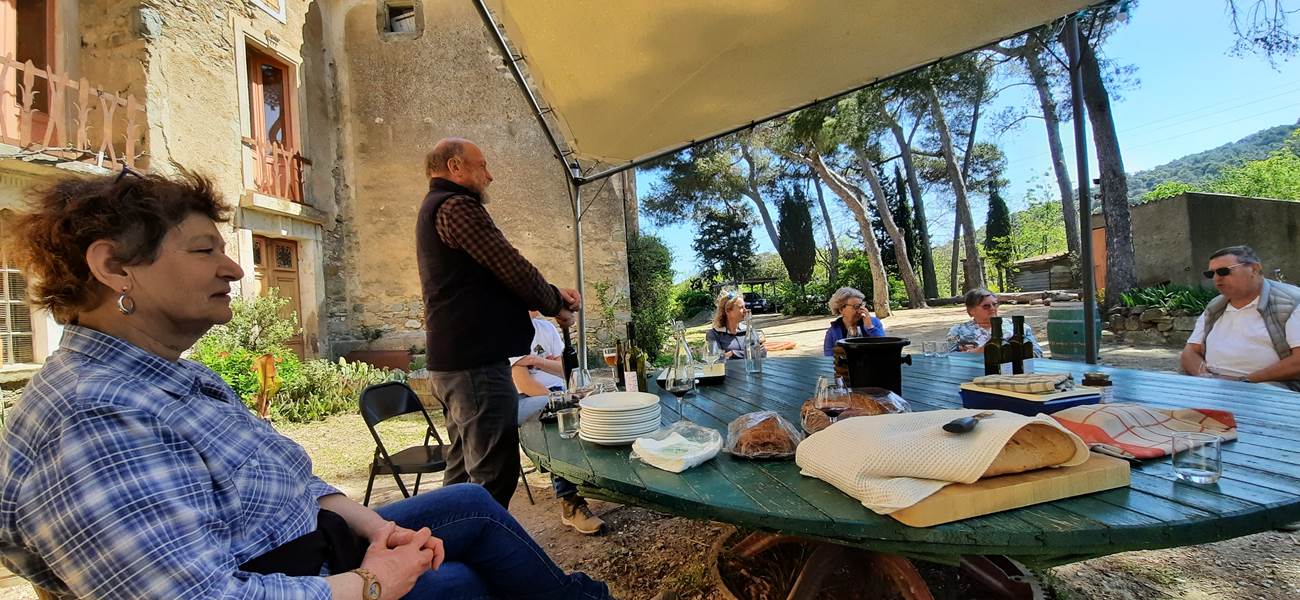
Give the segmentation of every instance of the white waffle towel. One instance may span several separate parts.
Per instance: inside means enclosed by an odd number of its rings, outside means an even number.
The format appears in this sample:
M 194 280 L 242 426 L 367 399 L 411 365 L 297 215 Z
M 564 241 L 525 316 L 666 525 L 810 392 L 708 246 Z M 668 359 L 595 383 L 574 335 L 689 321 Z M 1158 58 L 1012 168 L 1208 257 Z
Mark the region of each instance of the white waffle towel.
M 973 483 L 979 479 L 1014 434 L 1031 423 L 1039 423 L 1059 429 L 1071 438 L 1076 448 L 1074 456 L 1061 466 L 1075 466 L 1088 460 L 1088 448 L 1079 438 L 1046 415 L 1028 417 L 1004 411 L 990 411 L 994 416 L 982 419 L 970 433 L 955 434 L 944 431 L 941 427 L 952 420 L 986 411 L 958 409 L 859 417 L 842 420 L 808 437 L 797 447 L 796 460 L 803 474 L 826 481 L 879 514 L 887 514 L 913 505 L 952 483 Z

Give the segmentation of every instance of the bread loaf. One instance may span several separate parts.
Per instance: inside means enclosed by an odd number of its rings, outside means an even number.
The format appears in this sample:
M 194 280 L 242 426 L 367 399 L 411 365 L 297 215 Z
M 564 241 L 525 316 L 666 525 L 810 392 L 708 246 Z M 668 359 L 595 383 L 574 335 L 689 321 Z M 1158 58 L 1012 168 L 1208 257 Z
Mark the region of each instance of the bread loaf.
M 750 457 L 771 457 L 792 455 L 796 447 L 796 442 L 788 431 L 782 427 L 777 416 L 769 416 L 739 433 L 735 446 L 731 450 L 733 454 Z
M 1052 426 L 1040 423 L 1031 423 L 1014 434 L 984 473 L 983 478 L 1006 474 L 1018 473 L 1065 463 L 1074 456 L 1075 446 L 1066 433 Z
M 882 388 L 855 388 L 847 394 L 839 397 L 839 402 L 834 405 L 846 409 L 837 417 L 841 420 L 849 418 L 902 412 L 899 406 L 892 402 L 887 401 L 892 394 L 889 390 Z M 809 399 L 801 406 L 801 420 L 805 431 L 809 433 L 820 431 L 830 425 L 830 419 L 821 410 L 816 407 L 814 399 Z

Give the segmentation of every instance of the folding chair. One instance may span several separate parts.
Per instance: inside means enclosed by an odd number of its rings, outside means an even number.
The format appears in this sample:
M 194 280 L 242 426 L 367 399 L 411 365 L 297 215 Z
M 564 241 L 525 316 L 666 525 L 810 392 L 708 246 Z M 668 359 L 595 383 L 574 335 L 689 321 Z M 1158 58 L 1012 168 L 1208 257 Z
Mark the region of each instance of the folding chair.
M 404 497 L 411 497 L 402 479 L 402 475 L 413 473 L 417 474 L 414 491 L 417 495 L 422 474 L 444 471 L 446 467 L 445 456 L 446 446 L 434 426 L 431 418 L 415 392 L 403 382 L 387 382 L 369 386 L 361 393 L 360 402 L 361 414 L 376 443 L 376 447 L 370 468 L 369 479 L 363 504 L 368 506 L 376 474 L 392 474 Z M 417 412 L 423 415 L 427 424 L 426 434 L 423 445 L 413 446 L 395 453 L 389 453 L 375 427 L 380 423 L 391 418 Z M 437 441 L 436 447 L 429 444 L 431 437 Z

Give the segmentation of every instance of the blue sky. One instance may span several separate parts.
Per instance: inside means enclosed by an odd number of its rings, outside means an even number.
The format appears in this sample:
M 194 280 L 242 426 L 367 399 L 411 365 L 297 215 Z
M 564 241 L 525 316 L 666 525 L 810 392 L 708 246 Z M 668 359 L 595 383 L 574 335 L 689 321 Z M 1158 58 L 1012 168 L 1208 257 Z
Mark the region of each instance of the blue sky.
M 1115 33 L 1102 51 L 1112 60 L 1136 66 L 1137 87 L 1121 92 L 1121 99 L 1111 101 L 1126 168 L 1130 172 L 1146 169 L 1185 155 L 1229 143 L 1266 127 L 1295 123 L 1300 116 L 1300 57 L 1271 67 L 1261 55 L 1229 56 L 1233 38 L 1221 0 L 1147 0 L 1135 8 L 1128 24 Z M 979 139 L 999 144 L 1007 156 L 1007 179 L 1011 182 L 1004 194 L 1013 211 L 1023 207 L 1030 190 L 1047 187 L 1054 189 L 1042 120 L 1028 120 L 1015 130 L 995 138 L 987 127 Z M 643 217 L 642 231 L 661 236 L 673 251 L 677 281 L 694 273 L 696 258 L 689 247 L 696 231 L 692 223 L 658 228 Z M 954 221 L 948 199 L 926 197 L 932 241 L 937 244 L 950 240 Z M 1031 86 L 1016 86 L 1001 92 L 988 115 L 1011 106 L 1037 107 Z M 1061 127 L 1067 162 L 1074 168 L 1072 123 Z M 832 217 L 840 231 L 853 224 L 850 215 L 835 202 L 838 213 Z M 760 252 L 773 250 L 760 223 L 753 232 Z M 639 195 L 646 195 L 657 179 L 640 172 L 637 178 Z M 983 198 L 975 197 L 973 209 L 977 228 L 982 224 L 986 208 Z M 1097 172 L 1095 163 L 1089 169 L 1094 178 Z M 824 232 L 817 231 L 820 244 Z

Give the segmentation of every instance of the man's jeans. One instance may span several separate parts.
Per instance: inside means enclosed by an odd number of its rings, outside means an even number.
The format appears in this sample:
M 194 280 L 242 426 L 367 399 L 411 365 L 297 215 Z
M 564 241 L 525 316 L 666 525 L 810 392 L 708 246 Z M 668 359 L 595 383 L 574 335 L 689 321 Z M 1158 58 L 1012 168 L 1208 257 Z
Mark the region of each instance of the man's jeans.
M 507 508 L 520 476 L 519 444 L 517 424 L 518 398 L 507 360 L 477 368 L 458 371 L 430 371 L 431 392 L 444 404 L 448 434 L 447 465 L 444 477 L 444 485 L 469 482 L 482 484 L 501 506 Z
M 421 494 L 377 509 L 382 517 L 412 530 L 429 527 L 433 535 L 443 541 L 447 559 L 438 570 L 423 573 L 405 599 L 424 599 L 483 598 L 487 597 L 545 599 L 556 598 L 606 599 L 611 597 L 605 584 L 592 580 L 582 573 L 565 574 L 546 554 L 506 510 L 502 507 L 479 485 L 460 484 Z
M 525 421 L 536 416 L 545 408 L 548 398 L 544 396 L 535 396 L 529 397 L 520 394 L 519 407 L 517 419 L 517 425 L 522 426 Z M 562 478 L 552 474 L 552 482 L 554 493 L 557 499 L 562 499 L 578 495 L 578 490 L 576 485 Z M 556 388 L 551 391 L 560 389 Z

